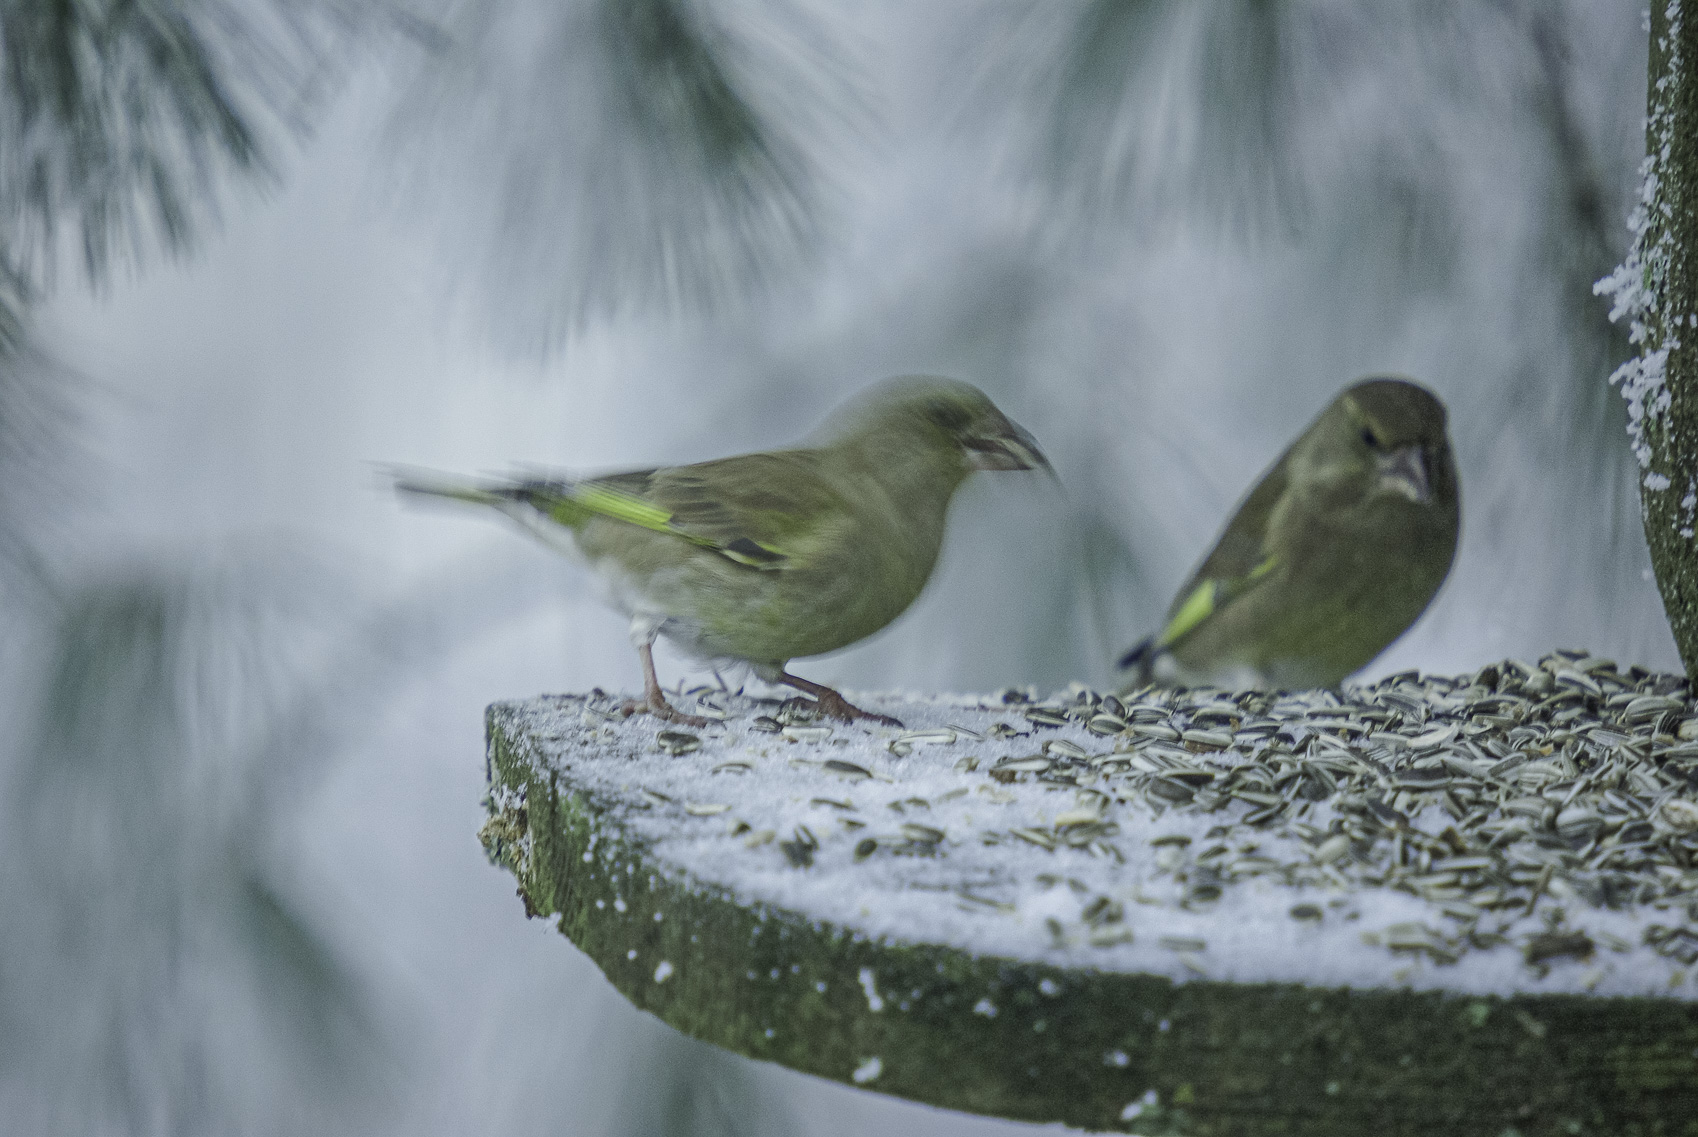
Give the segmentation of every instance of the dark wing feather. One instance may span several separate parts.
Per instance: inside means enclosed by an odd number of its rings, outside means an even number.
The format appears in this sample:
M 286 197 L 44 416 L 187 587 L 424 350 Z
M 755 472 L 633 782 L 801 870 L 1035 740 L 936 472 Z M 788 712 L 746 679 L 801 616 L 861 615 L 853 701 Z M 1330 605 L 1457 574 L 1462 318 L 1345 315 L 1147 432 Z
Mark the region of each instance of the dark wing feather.
M 1267 536 L 1272 517 L 1287 488 L 1286 464 L 1283 460 L 1270 470 L 1242 503 L 1213 549 L 1193 576 L 1192 584 L 1205 580 L 1228 582 L 1247 579 L 1258 571 L 1269 555 Z
M 1176 596 L 1163 631 L 1155 638 L 1158 649 L 1170 646 L 1263 579 L 1275 566 L 1267 537 L 1272 518 L 1283 498 L 1288 484 L 1284 458 L 1269 471 L 1245 499 L 1207 557 Z

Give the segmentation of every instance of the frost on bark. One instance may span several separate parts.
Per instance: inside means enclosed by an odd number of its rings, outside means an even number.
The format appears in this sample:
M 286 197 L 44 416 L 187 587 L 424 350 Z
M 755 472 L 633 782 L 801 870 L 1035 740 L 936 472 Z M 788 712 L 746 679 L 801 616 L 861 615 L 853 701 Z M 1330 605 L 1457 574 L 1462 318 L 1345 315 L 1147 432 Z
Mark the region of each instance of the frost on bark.
M 1632 443 L 1641 468 L 1642 517 L 1649 550 L 1670 625 L 1689 677 L 1698 678 L 1698 457 L 1698 220 L 1698 82 L 1692 70 L 1698 63 L 1698 19 L 1683 17 L 1681 0 L 1653 0 L 1650 24 L 1647 137 L 1640 202 L 1631 221 L 1636 241 L 1625 263 L 1597 286 L 1614 297 L 1613 318 L 1630 317 L 1630 337 L 1638 352 L 1611 376 L 1628 402 Z

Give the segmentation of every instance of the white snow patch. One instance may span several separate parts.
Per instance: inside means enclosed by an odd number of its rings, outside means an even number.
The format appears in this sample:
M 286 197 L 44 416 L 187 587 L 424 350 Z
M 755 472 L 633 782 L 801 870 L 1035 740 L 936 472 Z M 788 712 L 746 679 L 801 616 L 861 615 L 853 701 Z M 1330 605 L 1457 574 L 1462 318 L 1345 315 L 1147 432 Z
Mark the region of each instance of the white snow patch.
M 1152 1089 L 1147 1091 L 1142 1098 L 1127 1105 L 1120 1114 L 1120 1121 L 1130 1121 L 1135 1119 L 1147 1109 L 1155 1107 L 1159 1104 L 1159 1097 L 1156 1090 Z
M 973 1013 L 989 1018 L 994 1018 L 998 1013 L 998 1007 L 987 998 L 981 998 L 972 1009 Z
M 883 1010 L 884 1001 L 876 991 L 876 977 L 874 971 L 870 968 L 861 968 L 859 972 L 859 982 L 865 994 L 870 1011 L 877 1013 Z
M 857 1084 L 865 1084 L 875 1080 L 882 1074 L 882 1061 L 880 1057 L 874 1056 L 863 1061 L 851 1074 L 852 1081 Z
M 665 982 L 674 972 L 674 966 L 668 961 L 662 961 L 657 967 L 654 974 L 654 982 L 659 983 Z
M 1681 345 L 1676 330 L 1683 325 L 1698 326 L 1692 314 L 1672 313 L 1662 310 L 1672 251 L 1669 231 L 1675 212 L 1663 192 L 1659 171 L 1667 162 L 1674 131 L 1692 126 L 1674 121 L 1673 99 L 1658 95 L 1645 124 L 1651 151 L 1642 162 L 1640 195 L 1627 223 L 1635 238 L 1624 262 L 1608 276 L 1594 283 L 1594 293 L 1612 297 L 1611 321 L 1629 320 L 1629 342 L 1640 347 L 1639 353 L 1619 366 L 1609 378 L 1628 403 L 1630 445 L 1642 469 L 1649 469 L 1654 456 L 1647 430 L 1661 423 L 1672 402 L 1665 376 L 1669 351 Z M 1667 7 L 1668 31 L 1659 49 L 1669 53 L 1669 73 L 1658 82 L 1658 92 L 1668 90 L 1685 65 L 1679 51 L 1682 16 L 1678 0 L 1671 0 Z M 1668 479 L 1660 475 L 1647 475 L 1644 485 L 1655 492 L 1668 488 Z M 1650 339 L 1660 329 L 1661 345 L 1651 350 Z

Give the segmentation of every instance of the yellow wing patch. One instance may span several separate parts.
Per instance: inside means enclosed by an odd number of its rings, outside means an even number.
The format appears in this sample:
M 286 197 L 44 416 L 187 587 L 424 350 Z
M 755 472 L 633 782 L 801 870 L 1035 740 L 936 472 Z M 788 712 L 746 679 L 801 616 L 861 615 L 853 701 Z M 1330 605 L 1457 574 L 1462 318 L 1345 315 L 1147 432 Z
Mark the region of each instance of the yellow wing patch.
M 673 534 L 702 547 L 712 549 L 734 562 L 753 568 L 770 570 L 783 567 L 789 556 L 784 552 L 746 537 L 739 537 L 727 543 L 722 543 L 673 524 L 673 514 L 640 498 L 596 485 L 580 485 L 572 488 L 569 494 L 554 511 L 558 519 L 570 525 L 573 520 L 561 515 L 565 509 L 588 511 L 651 530 Z
M 1219 586 L 1217 581 L 1207 580 L 1197 586 L 1179 608 L 1162 632 L 1158 640 L 1158 647 L 1167 647 L 1205 620 L 1215 609 L 1215 596 Z
M 572 488 L 570 500 L 586 509 L 619 520 L 646 528 L 670 532 L 671 513 L 639 498 L 593 485 L 581 485 Z
M 1269 556 L 1252 568 L 1246 576 L 1234 581 L 1204 580 L 1187 596 L 1163 630 L 1157 642 L 1157 647 L 1168 647 L 1205 621 L 1217 609 L 1217 602 L 1223 602 L 1272 571 L 1276 564 L 1275 557 Z

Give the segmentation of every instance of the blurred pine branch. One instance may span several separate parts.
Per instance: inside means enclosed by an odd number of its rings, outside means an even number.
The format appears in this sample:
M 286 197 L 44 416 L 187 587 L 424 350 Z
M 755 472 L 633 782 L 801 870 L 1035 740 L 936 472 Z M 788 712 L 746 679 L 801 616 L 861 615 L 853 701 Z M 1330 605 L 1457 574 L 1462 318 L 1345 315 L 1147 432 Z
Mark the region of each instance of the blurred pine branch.
M 355 30 L 390 5 L 384 0 L 365 9 L 347 0 L 0 0 L 0 263 L 9 273 L 38 285 L 51 278 L 60 255 L 71 254 L 89 281 L 103 281 L 116 264 L 141 264 L 151 253 L 178 254 L 190 249 L 216 216 L 229 181 L 274 179 L 281 139 L 301 129 L 328 88 Z

